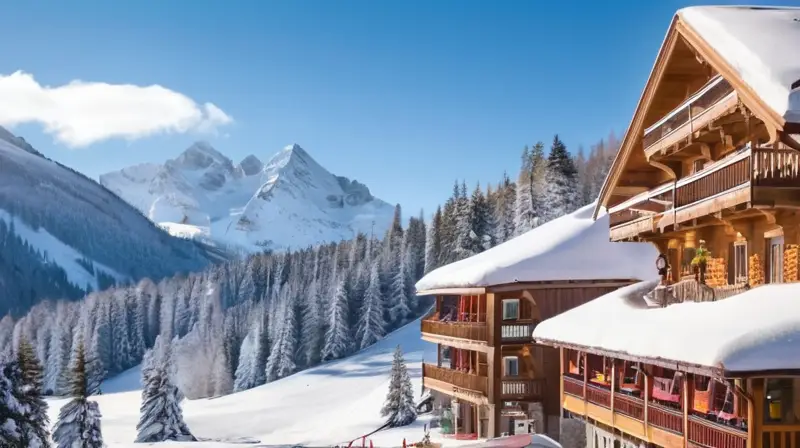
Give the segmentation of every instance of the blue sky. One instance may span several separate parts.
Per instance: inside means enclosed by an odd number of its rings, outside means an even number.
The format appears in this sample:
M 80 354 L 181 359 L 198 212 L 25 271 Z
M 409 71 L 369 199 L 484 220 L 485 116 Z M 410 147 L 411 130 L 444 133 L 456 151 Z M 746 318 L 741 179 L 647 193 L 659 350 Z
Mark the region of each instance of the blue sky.
M 200 103 L 211 102 L 234 120 L 212 134 L 196 131 L 128 140 L 114 137 L 73 149 L 33 122 L 12 128 L 47 155 L 96 178 L 99 174 L 136 163 L 162 160 L 176 155 L 195 140 L 204 139 L 237 161 L 252 152 L 264 160 L 289 143 L 299 143 L 330 171 L 365 182 L 379 198 L 403 204 L 407 215 L 423 208 L 429 213 L 449 195 L 454 178 L 495 183 L 506 169 L 515 175 L 522 146 L 559 134 L 571 150 L 590 144 L 614 131 L 620 136 L 625 130 L 674 11 L 693 2 L 665 0 L 559 1 L 410 0 L 276 1 L 241 0 L 225 2 L 183 0 L 120 2 L 88 0 L 77 2 L 17 2 L 3 8 L 9 14 L 0 33 L 0 76 L 21 70 L 32 75 L 40 85 L 59 86 L 75 80 L 144 86 L 158 84 Z

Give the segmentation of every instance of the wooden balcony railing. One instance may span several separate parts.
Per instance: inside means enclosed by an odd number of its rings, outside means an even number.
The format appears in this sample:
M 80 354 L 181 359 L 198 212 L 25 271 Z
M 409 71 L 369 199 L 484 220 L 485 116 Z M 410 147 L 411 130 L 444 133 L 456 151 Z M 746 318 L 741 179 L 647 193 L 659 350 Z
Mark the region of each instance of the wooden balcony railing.
M 455 338 L 484 342 L 488 341 L 488 331 L 486 323 L 468 322 L 443 322 L 431 319 L 426 319 L 421 321 L 421 332 L 425 333 Z
M 531 399 L 542 398 L 544 391 L 545 383 L 544 379 L 501 379 L 501 394 L 504 399 L 511 399 L 515 398 L 526 399 Z
M 746 448 L 748 435 L 746 431 L 739 430 L 725 426 L 717 424 L 697 416 L 689 416 L 687 437 L 689 441 L 698 445 L 710 447 L 741 448 Z
M 440 381 L 460 388 L 482 393 L 487 396 L 488 386 L 488 378 L 484 376 L 480 376 L 466 373 L 457 370 L 442 368 L 435 365 L 423 363 L 423 379 L 428 378 Z
M 564 389 L 564 393 L 580 398 L 583 398 L 583 392 L 584 390 L 583 385 L 583 381 L 568 376 L 564 376 L 563 379 Z
M 503 342 L 512 341 L 531 341 L 533 332 L 536 324 L 530 323 L 526 323 L 524 324 L 503 324 L 501 327 L 501 338 Z
M 709 123 L 712 119 L 726 111 L 730 105 L 735 105 L 736 94 L 732 86 L 722 77 L 718 76 L 710 81 L 705 86 L 660 120 L 645 130 L 643 138 L 643 147 L 647 153 L 652 153 L 664 148 L 668 147 Z
M 627 415 L 642 422 L 644 418 L 644 402 L 642 399 L 623 394 L 616 392 L 614 400 L 614 411 L 623 414 Z
M 612 407 L 611 406 L 611 394 L 610 390 L 591 385 L 588 385 L 586 390 L 587 394 L 586 400 L 591 403 L 608 408 Z
M 680 411 L 664 407 L 651 402 L 652 403 L 648 403 L 648 424 L 658 427 L 662 429 L 677 433 L 682 435 L 683 429 L 683 413 Z
M 773 187 L 800 187 L 800 153 L 790 149 L 754 148 L 752 155 L 752 181 L 754 186 Z
M 729 190 L 750 181 L 751 177 L 750 164 L 750 159 L 745 157 L 723 166 L 718 169 L 709 169 L 709 172 L 699 171 L 697 177 L 688 182 L 679 182 L 676 188 L 675 195 L 675 207 L 682 207 L 711 197 Z

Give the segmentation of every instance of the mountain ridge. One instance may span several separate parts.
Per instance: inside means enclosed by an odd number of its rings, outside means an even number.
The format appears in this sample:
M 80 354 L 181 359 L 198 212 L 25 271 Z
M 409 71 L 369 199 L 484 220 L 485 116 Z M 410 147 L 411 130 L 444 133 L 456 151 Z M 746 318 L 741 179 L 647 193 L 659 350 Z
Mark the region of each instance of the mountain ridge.
M 73 299 L 117 283 L 125 283 L 147 277 L 157 280 L 176 273 L 200 270 L 219 258 L 209 253 L 204 246 L 172 237 L 160 229 L 115 194 L 81 173 L 44 156 L 23 139 L 0 127 L 0 244 L 0 315 L 10 311 L 16 313 L 22 312 L 42 299 Z
M 274 250 L 307 246 L 350 238 L 359 232 L 386 231 L 394 213 L 393 206 L 373 196 L 367 186 L 349 178 L 332 174 L 315 160 L 306 150 L 296 143 L 288 145 L 264 162 L 255 154 L 248 154 L 237 164 L 207 142 L 199 141 L 194 143 L 176 157 L 161 163 L 145 163 L 127 167 L 101 175 L 99 182 L 138 209 L 153 222 L 167 229 L 174 235 L 186 236 L 245 251 Z

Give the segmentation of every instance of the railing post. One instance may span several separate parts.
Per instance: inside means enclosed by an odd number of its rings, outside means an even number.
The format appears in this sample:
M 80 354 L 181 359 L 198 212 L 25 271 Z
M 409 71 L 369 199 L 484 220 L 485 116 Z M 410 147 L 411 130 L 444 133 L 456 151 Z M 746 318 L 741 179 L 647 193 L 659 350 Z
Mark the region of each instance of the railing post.
M 611 386 L 610 395 L 610 405 L 612 420 L 612 427 L 615 423 L 615 397 L 616 375 L 616 361 L 613 357 L 611 360 L 611 380 L 610 384 Z
M 640 364 L 639 366 L 642 371 L 644 375 L 644 391 L 643 395 L 644 399 L 644 417 L 645 433 L 648 433 L 649 429 L 649 419 L 648 415 L 649 411 L 649 397 L 650 393 L 649 378 L 649 374 L 644 371 L 644 367 Z
M 588 367 L 587 363 L 588 361 L 588 357 L 587 352 L 582 352 L 583 360 L 583 400 L 586 401 L 587 399 L 588 372 Z

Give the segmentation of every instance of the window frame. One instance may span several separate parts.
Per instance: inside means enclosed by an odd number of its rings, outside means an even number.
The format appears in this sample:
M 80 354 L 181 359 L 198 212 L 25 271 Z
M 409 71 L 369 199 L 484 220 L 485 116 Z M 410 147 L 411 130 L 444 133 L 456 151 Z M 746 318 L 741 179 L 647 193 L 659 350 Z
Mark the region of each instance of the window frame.
M 515 320 L 519 320 L 520 316 L 520 303 L 521 303 L 520 299 L 504 299 L 501 304 L 502 310 L 502 315 L 501 317 L 503 321 Z M 506 315 L 507 305 L 513 304 L 512 303 L 516 305 L 516 315 L 513 317 L 507 317 Z
M 519 363 L 519 356 L 510 355 L 508 356 L 503 356 L 503 377 L 519 377 L 520 366 Z M 510 375 L 508 371 L 510 365 L 509 361 L 513 361 L 516 367 L 516 375 Z
M 734 284 L 740 284 L 749 282 L 748 249 L 748 245 L 746 241 L 738 241 L 733 243 L 734 255 Z

